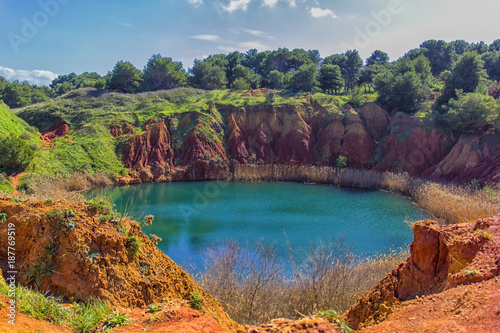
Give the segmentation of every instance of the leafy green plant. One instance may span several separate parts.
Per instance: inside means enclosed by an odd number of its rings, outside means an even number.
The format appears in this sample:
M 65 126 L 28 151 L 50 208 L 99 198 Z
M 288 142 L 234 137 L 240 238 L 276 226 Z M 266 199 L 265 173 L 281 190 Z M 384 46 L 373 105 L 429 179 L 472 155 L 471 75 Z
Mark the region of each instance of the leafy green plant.
M 155 313 L 161 310 L 162 308 L 161 306 L 154 304 L 150 304 L 149 307 L 151 313 Z
M 493 235 L 489 232 L 481 229 L 477 229 L 473 232 L 477 235 L 482 238 L 486 239 L 491 240 L 493 239 Z
M 85 204 L 86 204 L 88 209 L 91 210 L 105 214 L 109 212 L 113 209 L 113 205 L 109 203 L 106 199 L 101 197 L 98 197 L 91 200 L 86 201 Z
M 336 323 L 344 332 L 344 333 L 348 333 L 352 332 L 352 330 L 347 324 L 345 320 L 343 320 L 340 314 L 333 310 L 324 310 L 326 311 L 321 311 L 314 313 L 315 316 L 324 318 L 328 320 L 328 321 L 332 323 Z
M 126 227 L 124 226 L 119 226 L 115 229 L 119 232 L 123 234 L 128 235 L 128 232 Z
M 203 300 L 201 295 L 198 290 L 195 290 L 191 292 L 190 297 L 190 306 L 192 309 L 199 310 L 203 307 Z
M 0 212 L 0 223 L 5 223 L 7 222 L 8 216 L 6 213 Z
M 87 250 L 87 253 L 86 258 L 90 260 L 93 264 L 94 263 L 97 261 L 97 257 L 101 256 L 100 255 L 100 252 L 92 250 Z
M 125 314 L 121 314 L 117 311 L 114 311 L 104 322 L 102 326 L 98 331 L 104 331 L 109 329 L 127 325 L 130 323 L 130 318 Z
M 13 197 L 12 199 L 11 197 L 11 202 L 18 203 L 22 203 L 22 199 L 21 198 Z
M 139 254 L 140 247 L 142 246 L 142 242 L 140 240 L 138 236 L 133 236 L 129 235 L 127 239 L 126 247 L 132 257 L 137 257 Z
M 464 273 L 469 279 L 471 279 L 476 275 L 480 275 L 481 273 L 480 271 L 473 267 L 472 267 L 465 270 Z
M 473 178 L 475 179 L 471 179 L 473 180 L 471 181 L 469 186 L 472 191 L 474 191 L 478 189 L 479 188 L 479 184 L 477 179 Z
M 336 167 L 339 169 L 345 169 L 347 166 L 347 158 L 344 156 L 340 155 L 336 160 Z
M 485 187 L 484 185 L 483 191 L 487 198 L 492 199 L 494 199 L 497 195 L 496 191 L 491 187 L 487 185 Z
M 27 273 L 26 274 L 28 278 L 27 280 L 27 284 L 35 283 L 37 287 L 41 287 L 41 278 L 48 277 L 52 275 L 52 265 L 49 263 L 43 262 L 38 263 L 38 264 L 30 266 Z

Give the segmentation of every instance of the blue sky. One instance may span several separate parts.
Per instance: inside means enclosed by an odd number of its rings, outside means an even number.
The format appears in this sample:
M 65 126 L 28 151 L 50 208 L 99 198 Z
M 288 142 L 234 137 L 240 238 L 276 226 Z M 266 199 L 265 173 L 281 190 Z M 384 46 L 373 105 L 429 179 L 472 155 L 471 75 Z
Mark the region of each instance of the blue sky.
M 191 67 L 194 59 L 217 53 L 228 53 L 235 50 L 244 52 L 255 47 L 260 51 L 276 49 L 280 47 L 318 49 L 323 57 L 352 48 L 358 49 L 365 60 L 376 48 L 387 52 L 393 61 L 428 38 L 449 40 L 464 39 L 470 42 L 484 41 L 488 44 L 500 37 L 498 30 L 498 13 L 500 6 L 498 0 L 312 0 L 143 0 L 0 0 L 0 75 L 13 79 L 27 80 L 34 83 L 48 83 L 57 74 L 80 73 L 92 70 L 104 75 L 120 60 L 130 61 L 141 70 L 151 55 L 158 53 L 184 63 L 185 70 Z

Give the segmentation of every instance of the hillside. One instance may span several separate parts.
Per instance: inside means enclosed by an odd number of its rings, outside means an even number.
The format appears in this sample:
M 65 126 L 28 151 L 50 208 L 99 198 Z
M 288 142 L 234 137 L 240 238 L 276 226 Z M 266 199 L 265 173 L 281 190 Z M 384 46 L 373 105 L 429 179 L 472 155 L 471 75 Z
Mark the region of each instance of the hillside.
M 499 181 L 500 134 L 493 132 L 481 134 L 463 134 L 449 129 L 430 114 L 409 115 L 402 113 L 390 114 L 376 104 L 370 103 L 354 110 L 346 101 L 347 96 L 342 97 L 314 94 L 281 95 L 278 91 L 271 100 L 265 98 L 269 90 L 263 89 L 243 92 L 205 91 L 186 88 L 131 95 L 98 91 L 88 88 L 74 91 L 49 102 L 15 110 L 18 116 L 45 133 L 52 133 L 50 127 L 55 124 L 66 126 L 67 130 L 58 135 L 51 135 L 50 145 L 36 154 L 32 162 L 33 172 L 22 180 L 25 188 L 30 188 L 30 180 L 40 176 L 52 176 L 85 172 L 91 174 L 102 172 L 110 175 L 122 183 L 152 181 L 210 179 L 227 178 L 234 164 L 290 164 L 335 166 L 338 156 L 346 157 L 348 167 L 405 173 L 415 177 L 467 183 L 475 179 L 481 184 Z

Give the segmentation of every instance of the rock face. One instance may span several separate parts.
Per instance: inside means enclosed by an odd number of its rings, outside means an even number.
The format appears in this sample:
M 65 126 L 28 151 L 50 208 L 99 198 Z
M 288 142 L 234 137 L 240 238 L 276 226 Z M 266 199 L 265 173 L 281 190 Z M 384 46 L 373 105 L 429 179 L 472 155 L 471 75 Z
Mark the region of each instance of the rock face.
M 418 296 L 434 294 L 457 286 L 491 279 L 499 275 L 500 269 L 500 215 L 492 218 L 479 220 L 474 223 L 444 226 L 440 226 L 431 221 L 418 222 L 414 226 L 414 240 L 410 247 L 411 255 L 408 259 L 361 298 L 357 302 L 344 316 L 348 319 L 351 328 L 357 329 L 383 320 L 400 302 L 412 299 Z
M 132 171 L 132 178 L 122 182 L 219 179 L 227 176 L 232 163 L 245 164 L 260 164 L 319 165 L 335 166 L 338 156 L 346 156 L 348 167 L 370 169 L 380 172 L 406 172 L 412 176 L 465 183 L 475 178 L 484 183 L 498 180 L 498 157 L 492 158 L 500 149 L 500 134 L 474 135 L 462 135 L 458 137 L 454 133 L 439 128 L 438 124 L 432 121 L 399 113 L 391 118 L 388 113 L 375 103 L 368 103 L 357 112 L 348 104 L 340 110 L 330 110 L 310 100 L 300 105 L 282 105 L 262 104 L 239 107 L 228 105 L 215 105 L 216 114 L 211 110 L 207 111 L 209 116 L 191 113 L 181 116 L 174 122 L 156 117 L 150 118 L 142 128 L 146 133 L 130 137 L 123 145 L 122 156 L 125 166 Z M 136 132 L 130 124 L 110 128 L 110 133 L 115 137 Z M 263 92 L 254 93 L 260 96 Z
M 69 125 L 64 121 L 59 121 L 55 123 L 46 131 L 41 132 L 41 134 L 44 140 L 49 141 L 51 142 L 57 138 L 65 136 L 69 131 L 70 129 Z
M 0 224 L 0 242 L 7 245 L 7 225 L 13 223 L 16 227 L 16 263 L 18 271 L 18 282 L 23 285 L 37 288 L 41 291 L 78 300 L 88 301 L 93 297 L 101 298 L 115 305 L 130 307 L 143 307 L 172 300 L 189 301 L 192 293 L 196 290 L 201 294 L 203 303 L 202 313 L 210 316 L 223 326 L 235 330 L 241 330 L 240 326 L 231 320 L 217 301 L 198 286 L 190 276 L 153 244 L 149 238 L 141 232 L 138 224 L 125 218 L 110 221 L 102 216 L 107 212 L 88 206 L 84 203 L 70 204 L 59 201 L 50 203 L 31 201 L 23 203 L 14 203 L 6 199 L 0 199 L 0 210 L 8 215 L 8 223 Z M 6 265 L 7 247 L 0 249 L 0 267 Z
M 148 132 L 131 138 L 123 145 L 123 160 L 127 168 L 140 171 L 142 173 L 140 177 L 142 181 L 148 181 L 158 179 L 173 167 L 173 151 L 171 145 L 171 137 L 164 118 L 152 126 Z
M 428 169 L 433 166 L 446 156 L 449 149 L 453 146 L 454 142 L 452 134 L 439 130 L 433 122 L 427 120 L 416 118 L 412 118 L 407 115 L 402 113 L 397 113 L 392 120 L 390 132 L 388 136 L 381 144 L 381 153 L 380 160 L 372 170 L 383 172 L 387 171 L 400 172 L 407 172 L 413 176 L 419 176 Z
M 315 148 L 315 135 L 300 113 L 300 108 L 292 106 L 285 108 L 268 105 L 261 105 L 256 107 L 242 108 L 228 112 L 227 119 L 228 150 L 231 158 L 240 163 L 257 162 L 271 163 L 282 161 L 287 162 L 291 161 L 302 164 L 311 164 L 317 162 L 317 156 Z
M 434 179 L 458 180 L 462 182 L 468 177 L 462 174 L 477 167 L 481 163 L 500 150 L 500 134 L 491 134 L 480 136 L 463 134 L 451 150 L 439 163 L 425 171 L 422 175 L 427 178 Z M 492 171 L 498 167 L 498 164 L 489 165 L 487 166 L 482 165 L 485 170 L 488 169 Z M 495 178 L 499 175 L 483 175 L 484 178 Z M 497 160 L 493 159 L 490 161 L 494 162 Z

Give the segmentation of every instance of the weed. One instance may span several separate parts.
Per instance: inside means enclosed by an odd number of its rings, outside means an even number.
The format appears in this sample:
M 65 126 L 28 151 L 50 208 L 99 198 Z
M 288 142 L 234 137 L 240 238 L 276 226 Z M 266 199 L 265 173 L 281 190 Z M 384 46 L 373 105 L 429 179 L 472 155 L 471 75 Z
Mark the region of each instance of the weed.
M 100 255 L 100 252 L 92 250 L 87 250 L 87 253 L 86 258 L 90 260 L 93 264 L 94 263 L 97 261 L 97 257 L 101 256 Z
M 479 189 L 479 185 L 478 180 L 474 178 L 475 179 L 471 179 L 473 180 L 471 181 L 469 186 L 470 190 L 474 191 Z
M 119 232 L 123 234 L 128 235 L 128 232 L 125 226 L 119 226 L 115 229 Z
M 117 311 L 114 311 L 104 322 L 102 326 L 98 331 L 105 331 L 109 329 L 127 325 L 130 323 L 130 318 L 125 314 L 121 314 Z
M 140 253 L 139 251 L 141 246 L 142 246 L 142 242 L 140 240 L 138 236 L 130 236 L 132 235 L 128 236 L 126 244 L 126 247 L 130 254 L 133 258 L 138 257 Z
M 120 214 L 115 211 L 110 211 L 110 212 L 104 215 L 100 215 L 99 218 L 99 219 L 101 223 L 108 222 L 114 223 L 116 224 L 120 222 Z
M 473 267 L 472 267 L 465 270 L 464 273 L 469 279 L 471 279 L 476 275 L 480 275 L 481 273 L 480 271 Z
M 486 240 L 491 240 L 493 239 L 493 235 L 489 232 L 481 229 L 477 229 L 473 232 L 481 238 L 488 239 Z
M 52 267 L 51 263 L 40 262 L 38 264 L 30 266 L 27 273 L 26 274 L 28 277 L 27 284 L 35 283 L 37 287 L 41 287 L 41 278 L 48 277 L 52 275 Z
M 88 209 L 91 210 L 105 214 L 109 213 L 113 208 L 113 205 L 109 203 L 109 201 L 104 198 L 100 197 L 90 200 L 86 201 L 85 204 L 86 204 Z
M 12 199 L 11 197 L 11 202 L 17 203 L 21 203 L 23 202 L 21 198 L 13 197 Z
M 48 198 L 44 201 L 47 203 L 51 203 L 54 201 L 50 198 Z
M 158 243 L 162 241 L 162 238 L 161 238 L 154 234 L 150 234 L 149 236 L 151 241 L 154 245 L 158 245 Z
M 493 199 L 498 196 L 497 195 L 496 191 L 491 187 L 487 185 L 485 187 L 484 185 L 483 191 L 487 198 L 489 199 Z
M 153 215 L 148 215 L 144 217 L 143 227 L 144 226 L 149 226 L 153 223 L 154 217 Z
M 334 310 L 327 310 L 323 311 L 319 311 L 313 314 L 315 315 L 313 316 L 320 317 L 327 319 L 327 320 L 332 323 L 336 323 L 339 327 L 341 329 L 345 332 L 343 333 L 348 333 L 352 332 L 352 329 L 348 326 L 346 321 L 342 319 L 341 315 L 339 314 Z
M 149 309 L 151 313 L 155 313 L 161 310 L 162 308 L 161 306 L 154 304 L 150 304 L 149 307 Z
M 341 155 L 342 156 L 338 156 L 338 158 L 336 160 L 336 167 L 341 170 L 346 168 L 347 166 L 347 159 L 346 157 Z
M 190 306 L 192 309 L 199 310 L 203 307 L 203 302 L 201 294 L 197 291 L 199 290 L 195 290 L 191 292 L 190 297 Z
M 6 213 L 0 212 L 0 223 L 5 223 L 7 222 L 8 216 Z
M 152 314 L 147 318 L 147 322 L 149 323 L 153 323 L 158 322 L 161 320 L 157 315 L 153 313 L 154 314 Z

